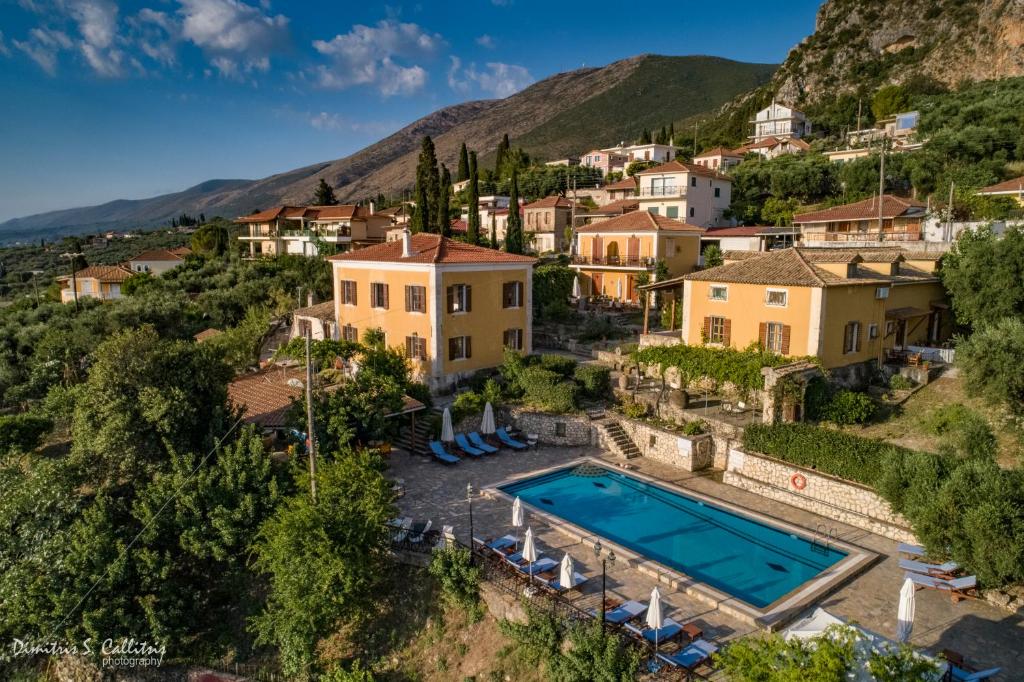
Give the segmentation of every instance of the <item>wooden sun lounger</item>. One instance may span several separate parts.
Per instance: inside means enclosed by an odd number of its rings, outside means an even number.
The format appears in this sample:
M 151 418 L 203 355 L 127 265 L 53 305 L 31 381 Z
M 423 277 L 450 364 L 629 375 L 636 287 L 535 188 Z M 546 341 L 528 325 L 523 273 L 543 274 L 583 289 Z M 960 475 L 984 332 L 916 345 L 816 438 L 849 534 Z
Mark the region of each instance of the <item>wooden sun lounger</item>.
M 953 561 L 949 561 L 942 564 L 932 564 L 924 562 L 907 559 L 899 559 L 899 567 L 907 571 L 951 580 L 959 569 L 959 564 Z
M 678 652 L 671 654 L 658 653 L 658 658 L 669 665 L 689 672 L 693 671 L 709 661 L 712 655 L 718 651 L 718 647 L 714 644 L 703 639 L 698 639 Z
M 968 576 L 946 580 L 941 578 L 910 572 L 906 572 L 905 577 L 913 582 L 918 588 L 926 588 L 949 592 L 950 596 L 954 603 L 964 598 L 975 596 L 968 593 L 976 591 L 977 581 L 975 576 Z

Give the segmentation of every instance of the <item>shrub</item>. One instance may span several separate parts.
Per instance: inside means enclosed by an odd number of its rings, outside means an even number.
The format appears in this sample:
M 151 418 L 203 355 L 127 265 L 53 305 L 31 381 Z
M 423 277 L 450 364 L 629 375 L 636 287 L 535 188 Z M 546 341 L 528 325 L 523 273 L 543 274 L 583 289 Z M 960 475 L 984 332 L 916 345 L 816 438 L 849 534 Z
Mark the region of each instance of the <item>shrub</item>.
M 648 404 L 630 399 L 622 402 L 620 406 L 621 411 L 626 417 L 634 419 L 641 419 L 647 416 L 648 412 Z
M 762 682 L 768 680 L 793 680 L 802 679 L 825 680 L 845 680 L 855 664 L 857 631 L 850 626 L 831 626 L 824 634 L 809 641 L 798 639 L 786 640 L 778 633 L 747 637 L 735 640 L 714 656 L 715 667 L 721 669 L 731 682 Z
M 607 396 L 610 390 L 610 369 L 604 366 L 591 364 L 587 365 L 578 365 L 575 369 L 573 377 L 580 386 L 583 394 L 588 398 L 597 399 Z
M 700 435 L 706 433 L 708 429 L 707 423 L 702 420 L 693 420 L 685 423 L 682 427 L 682 433 L 691 436 Z
M 406 388 L 406 394 L 422 403 L 428 408 L 432 407 L 433 403 L 433 398 L 429 388 L 426 384 L 419 382 L 411 382 Z
M 895 374 L 890 377 L 889 383 L 889 387 L 894 390 L 910 390 L 916 385 L 912 380 L 899 374 Z
M 565 647 L 550 660 L 548 678 L 554 682 L 589 682 L 593 680 L 603 680 L 614 682 L 637 679 L 640 666 L 640 654 L 638 649 L 626 646 L 621 637 L 607 634 L 598 621 L 577 622 L 568 630 L 568 639 L 571 646 Z
M 730 383 L 742 392 L 748 393 L 763 387 L 762 368 L 766 366 L 776 367 L 790 360 L 755 346 L 742 350 L 695 345 L 678 344 L 671 346 L 651 346 L 638 351 L 634 357 L 641 364 L 658 366 L 663 373 L 669 367 L 677 368 L 685 386 L 706 377 L 718 385 Z
M 545 354 L 540 356 L 540 366 L 548 370 L 556 372 L 566 378 L 568 378 L 572 376 L 577 366 L 576 360 L 572 358 L 560 355 L 550 354 Z
M 527 623 L 522 623 L 506 620 L 500 621 L 499 626 L 502 633 L 519 645 L 528 663 L 536 665 L 549 661 L 560 652 L 564 635 L 563 627 L 556 617 L 533 606 L 528 602 L 523 603 L 527 616 Z
M 836 392 L 825 406 L 821 417 L 826 420 L 840 425 L 861 424 L 867 422 L 876 413 L 876 406 L 869 396 L 864 393 L 856 392 L 843 389 Z
M 485 401 L 482 395 L 472 391 L 468 391 L 458 395 L 453 402 L 451 408 L 452 422 L 456 425 L 466 418 L 478 414 L 482 414 L 485 406 Z
M 53 423 L 50 419 L 44 416 L 30 414 L 0 415 L 0 454 L 5 454 L 13 451 L 28 452 L 34 450 L 41 444 L 43 436 L 52 429 Z
M 579 388 L 573 381 L 564 379 L 556 372 L 539 367 L 528 367 L 521 372 L 519 383 L 524 393 L 524 401 L 534 407 L 549 412 L 561 414 L 575 410 L 577 403 Z
M 821 421 L 833 394 L 832 386 L 823 377 L 817 376 L 808 381 L 804 394 L 804 400 L 805 410 L 808 418 L 814 421 Z
M 971 392 L 979 394 L 991 403 L 1005 405 L 1017 415 L 1024 414 L 1024 365 L 1020 360 L 1024 355 L 1024 319 L 1007 318 L 978 330 L 969 338 L 956 345 L 956 363 L 963 371 L 968 388 Z
M 591 341 L 612 338 L 617 338 L 622 335 L 621 329 L 614 324 L 609 316 L 605 315 L 598 315 L 587 319 L 580 330 L 577 334 L 577 339 L 581 341 Z
M 983 416 L 961 404 L 949 404 L 934 409 L 925 418 L 924 424 L 928 431 L 941 438 L 942 448 L 960 456 L 994 457 L 997 451 L 997 443 L 994 433 Z
M 478 606 L 480 577 L 480 569 L 471 563 L 471 557 L 468 548 L 454 547 L 433 552 L 429 569 L 430 574 L 438 580 L 441 586 L 443 594 L 454 604 L 465 609 L 474 609 Z

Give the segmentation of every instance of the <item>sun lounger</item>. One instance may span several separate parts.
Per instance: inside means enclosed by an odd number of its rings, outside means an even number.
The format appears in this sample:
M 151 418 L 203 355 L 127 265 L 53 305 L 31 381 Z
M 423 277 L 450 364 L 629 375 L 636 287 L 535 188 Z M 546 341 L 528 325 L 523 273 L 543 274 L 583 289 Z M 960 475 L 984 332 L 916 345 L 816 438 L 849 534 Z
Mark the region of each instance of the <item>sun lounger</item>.
M 580 573 L 574 572 L 574 585 L 571 587 L 563 587 L 560 582 L 560 577 L 557 577 L 548 583 L 548 586 L 553 590 L 560 593 L 578 589 L 588 581 L 588 577 Z
M 468 434 L 468 438 L 473 445 L 479 449 L 489 454 L 497 453 L 500 450 L 484 441 L 480 434 L 474 431 Z
M 412 517 L 404 517 L 394 519 L 388 524 L 399 530 L 393 535 L 393 542 L 402 542 L 407 536 L 413 522 Z
M 977 581 L 975 576 L 967 576 L 948 580 L 936 577 L 910 572 L 906 572 L 905 577 L 913 582 L 918 587 L 935 589 L 949 592 L 952 600 L 956 602 L 969 596 L 968 592 L 976 589 Z
M 410 531 L 408 539 L 410 543 L 418 543 L 423 541 L 425 535 L 430 529 L 432 524 L 432 520 L 428 520 L 424 523 L 418 523 L 413 525 Z
M 506 535 L 485 544 L 487 547 L 504 556 L 504 550 L 517 544 L 518 540 L 514 535 Z
M 1001 668 L 994 668 L 973 673 L 951 664 L 950 668 L 951 674 L 951 679 L 955 682 L 978 682 L 989 679 L 1000 672 Z
M 503 427 L 496 429 L 496 435 L 502 443 L 517 450 L 523 450 L 528 448 L 528 445 L 512 438 Z
M 529 574 L 532 572 L 533 575 L 549 570 L 558 566 L 558 562 L 548 557 L 540 557 L 537 561 L 533 562 L 532 566 L 528 563 L 520 565 L 516 565 L 516 568 L 524 574 Z
M 953 561 L 949 561 L 942 564 L 932 564 L 924 562 L 907 559 L 899 559 L 899 567 L 907 571 L 944 578 L 953 574 L 959 569 L 959 564 Z
M 900 543 L 898 547 L 898 552 L 900 553 L 909 555 L 915 557 L 925 557 L 926 551 L 923 547 L 907 543 Z
M 632 633 L 645 639 L 651 643 L 670 641 L 680 636 L 683 631 L 682 625 L 674 620 L 666 617 L 662 622 L 662 627 L 657 629 L 645 627 L 641 628 L 628 623 L 625 624 L 625 628 Z
M 696 669 L 708 661 L 714 653 L 718 651 L 718 647 L 714 644 L 702 639 L 698 639 L 676 653 L 668 654 L 659 653 L 658 658 L 669 665 L 690 672 Z
M 460 434 L 455 434 L 455 442 L 459 449 L 468 455 L 475 457 L 480 457 L 484 455 L 484 451 L 473 446 L 469 443 L 464 434 L 458 433 Z
M 633 600 L 624 603 L 611 610 L 607 610 L 605 614 L 605 621 L 615 624 L 621 624 L 631 620 L 643 614 L 647 609 L 647 605 Z M 591 613 L 597 615 L 596 611 Z
M 439 441 L 431 441 L 429 445 L 432 455 L 437 459 L 446 464 L 455 464 L 459 462 L 459 458 L 447 452 Z

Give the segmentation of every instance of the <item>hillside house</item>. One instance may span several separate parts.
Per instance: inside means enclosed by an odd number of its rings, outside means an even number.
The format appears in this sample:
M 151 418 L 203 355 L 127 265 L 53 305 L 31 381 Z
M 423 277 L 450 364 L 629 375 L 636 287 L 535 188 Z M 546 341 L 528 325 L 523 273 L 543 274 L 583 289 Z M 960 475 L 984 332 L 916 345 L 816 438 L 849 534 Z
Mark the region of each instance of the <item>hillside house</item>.
M 184 263 L 185 257 L 192 253 L 191 249 L 183 246 L 169 249 L 153 249 L 139 254 L 128 261 L 126 265 L 133 273 L 147 273 L 158 276 Z
M 672 161 L 637 173 L 638 189 L 637 200 L 641 211 L 646 211 L 702 227 L 722 226 L 728 224 L 723 214 L 730 207 L 732 181 L 728 176 L 700 165 L 688 164 L 677 161 Z
M 759 111 L 750 123 L 754 125 L 754 133 L 749 137 L 754 144 L 771 137 L 782 138 L 801 138 L 811 133 L 811 125 L 803 113 L 785 105 L 773 101 L 769 106 Z
M 331 206 L 279 206 L 237 218 L 234 222 L 242 226 L 238 238 L 246 249 L 245 257 L 252 259 L 287 254 L 310 256 L 319 256 L 317 243 L 331 244 L 339 253 L 353 250 L 384 241 L 386 231 L 391 225 L 392 216 L 376 214 L 372 206 L 335 205 Z
M 561 252 L 565 246 L 564 230 L 572 224 L 573 203 L 569 199 L 559 196 L 550 196 L 523 206 L 523 229 L 525 234 L 532 237 L 532 243 L 528 242 L 528 246 L 537 253 Z
M 86 298 L 93 298 L 106 301 L 122 299 L 121 285 L 135 273 L 123 265 L 92 265 L 76 271 L 71 275 L 60 276 L 55 279 L 60 286 L 61 303 L 74 303 L 78 300 Z
M 988 186 L 976 191 L 977 195 L 998 197 L 1000 196 L 1009 197 L 1015 200 L 1024 207 L 1024 176 L 1015 178 Z
M 619 181 L 604 186 L 607 200 L 602 203 L 609 203 L 637 196 L 637 183 L 635 177 L 628 177 Z
M 797 215 L 793 219 L 794 225 L 799 228 L 801 246 L 878 246 L 894 242 L 920 242 L 923 237 L 922 225 L 926 216 L 926 205 L 919 201 L 884 194 L 881 202 L 875 197 L 852 203 Z
M 626 154 L 618 150 L 611 151 L 599 149 L 594 149 L 581 156 L 580 165 L 597 169 L 604 176 L 611 172 L 623 171 L 628 162 L 628 158 Z
M 693 163 L 714 170 L 726 172 L 733 167 L 740 164 L 743 160 L 745 153 L 740 150 L 733 150 L 719 146 L 701 153 L 693 158 Z

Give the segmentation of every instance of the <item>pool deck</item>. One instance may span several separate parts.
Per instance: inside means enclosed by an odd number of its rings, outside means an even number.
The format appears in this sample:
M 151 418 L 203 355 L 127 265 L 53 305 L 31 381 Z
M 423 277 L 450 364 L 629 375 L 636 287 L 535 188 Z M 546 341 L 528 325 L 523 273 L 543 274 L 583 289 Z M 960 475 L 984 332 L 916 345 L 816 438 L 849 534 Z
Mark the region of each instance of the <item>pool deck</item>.
M 839 540 L 880 555 L 877 560 L 814 603 L 847 620 L 887 637 L 895 637 L 897 602 L 903 578 L 893 541 L 718 482 L 714 472 L 692 473 L 640 457 L 630 461 L 638 473 L 813 532 L 819 522 L 837 528 Z M 451 524 L 461 541 L 468 542 L 469 524 L 466 484 L 479 492 L 509 479 L 588 457 L 614 464 L 622 461 L 595 447 L 574 448 L 541 446 L 525 453 L 506 452 L 448 467 L 437 462 L 396 451 L 390 458 L 391 475 L 402 480 L 406 493 L 397 501 L 403 515 L 432 520 L 435 527 Z M 967 663 L 976 668 L 1002 667 L 1001 680 L 1024 679 L 1024 613 L 1013 614 L 971 599 L 954 605 L 946 595 L 928 590 L 917 593 L 915 625 L 911 640 L 915 646 L 935 654 L 946 648 L 964 654 Z M 665 614 L 681 622 L 694 622 L 702 628 L 706 637 L 721 643 L 756 630 L 751 622 L 683 592 L 675 591 L 620 559 L 607 568 L 607 590 L 622 597 L 646 602 L 653 586 L 660 585 L 666 607 Z M 580 542 L 530 511 L 526 522 L 533 528 L 539 551 L 558 559 L 567 551 L 574 557 L 577 571 L 591 577 L 577 603 L 584 609 L 595 608 L 600 601 L 601 563 L 594 556 L 592 544 Z M 476 495 L 473 504 L 474 534 L 479 538 L 495 537 L 511 532 L 509 503 L 505 497 Z

